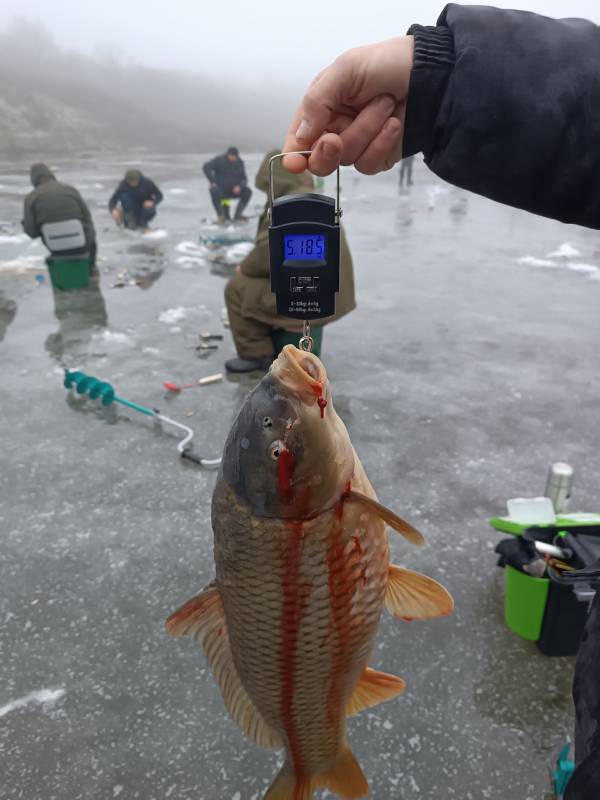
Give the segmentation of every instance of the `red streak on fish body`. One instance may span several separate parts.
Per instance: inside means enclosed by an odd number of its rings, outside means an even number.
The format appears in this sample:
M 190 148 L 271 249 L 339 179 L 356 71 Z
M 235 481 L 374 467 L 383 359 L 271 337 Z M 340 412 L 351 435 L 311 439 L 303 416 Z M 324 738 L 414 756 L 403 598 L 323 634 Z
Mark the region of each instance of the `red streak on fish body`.
M 316 400 L 320 409 L 320 414 L 322 420 L 324 417 L 325 408 L 327 407 L 328 403 L 328 401 L 321 396 Z
M 328 405 L 328 401 L 323 397 L 323 389 L 324 387 L 322 382 L 315 382 L 311 384 L 312 392 L 317 396 L 317 403 L 319 407 L 321 419 L 325 418 L 324 417 L 325 409 Z
M 281 717 L 287 738 L 296 776 L 303 775 L 303 759 L 293 709 L 296 674 L 296 660 L 300 628 L 310 590 L 310 585 L 300 583 L 300 566 L 303 548 L 304 534 L 302 522 L 292 521 L 286 523 L 288 533 L 282 554 L 283 560 L 283 577 L 282 581 L 283 601 L 281 624 L 281 650 L 280 657 L 282 680 L 280 703 Z
M 278 484 L 281 500 L 284 505 L 290 505 L 293 499 L 294 492 L 292 481 L 295 463 L 294 455 L 288 449 L 282 449 L 278 461 Z
M 327 709 L 328 721 L 331 726 L 338 724 L 344 720 L 344 711 L 341 707 L 343 684 L 341 677 L 347 665 L 349 644 L 352 631 L 351 601 L 354 590 L 352 562 L 348 557 L 343 539 L 343 503 L 341 500 L 335 508 L 335 514 L 331 529 L 327 556 L 331 625 L 330 645 L 332 649 L 332 661 Z

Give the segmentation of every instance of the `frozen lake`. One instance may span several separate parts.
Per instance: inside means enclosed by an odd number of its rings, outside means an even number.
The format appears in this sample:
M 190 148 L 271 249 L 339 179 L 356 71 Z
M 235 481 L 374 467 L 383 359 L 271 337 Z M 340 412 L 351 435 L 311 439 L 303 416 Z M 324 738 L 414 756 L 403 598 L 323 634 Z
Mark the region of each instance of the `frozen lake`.
M 228 718 L 200 649 L 190 640 L 173 640 L 164 633 L 163 620 L 213 576 L 209 502 L 216 473 L 180 461 L 175 438 L 138 414 L 71 398 L 62 386 L 62 367 L 77 367 L 113 384 L 121 396 L 154 407 L 194 428 L 197 453 L 218 456 L 234 415 L 253 381 L 245 377 L 168 397 L 162 381 L 188 382 L 221 369 L 234 350 L 222 320 L 224 282 L 240 252 L 216 254 L 198 243 L 199 234 L 215 234 L 201 156 L 54 163 L 59 178 L 78 187 L 90 204 L 99 235 L 100 288 L 54 296 L 43 267 L 43 249 L 20 234 L 23 195 L 28 191 L 28 165 L 0 164 L 0 587 L 0 798 L 29 800 L 260 800 L 276 772 L 278 755 L 250 745 Z M 419 163 L 411 190 L 399 192 L 397 171 L 370 179 L 345 169 L 342 174 L 344 221 L 356 265 L 358 310 L 325 331 L 323 356 L 336 404 L 380 499 L 422 530 L 430 546 L 421 552 L 392 535 L 393 560 L 442 580 L 456 598 L 456 613 L 449 619 L 403 625 L 384 615 L 372 666 L 403 676 L 409 686 L 404 696 L 352 719 L 348 738 L 377 799 L 540 800 L 549 790 L 548 771 L 572 729 L 571 684 L 574 659 L 550 659 L 503 627 L 501 574 L 493 550 L 499 537 L 487 524 L 509 497 L 542 494 L 549 463 L 564 459 L 576 467 L 573 511 L 599 511 L 598 397 L 600 389 L 600 235 L 499 206 L 441 183 Z M 128 165 L 140 167 L 166 194 L 149 238 L 116 229 L 105 206 L 115 185 Z M 225 335 L 217 350 L 196 351 L 200 330 Z M 248 210 L 257 215 L 266 197 L 256 190 Z M 245 158 L 251 181 L 259 155 Z M 253 236 L 256 219 L 238 232 Z

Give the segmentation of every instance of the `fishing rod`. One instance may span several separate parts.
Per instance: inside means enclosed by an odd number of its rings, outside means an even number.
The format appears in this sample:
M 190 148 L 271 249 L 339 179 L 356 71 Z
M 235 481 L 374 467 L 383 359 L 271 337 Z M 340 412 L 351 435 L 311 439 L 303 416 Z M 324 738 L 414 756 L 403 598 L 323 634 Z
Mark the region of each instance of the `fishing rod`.
M 87 375 L 80 371 L 65 369 L 64 384 L 65 389 L 75 389 L 79 395 L 86 395 L 93 400 L 100 400 L 103 407 L 108 407 L 115 402 L 172 426 L 184 432 L 185 436 L 178 442 L 177 449 L 181 457 L 205 467 L 211 467 L 218 466 L 221 462 L 221 458 L 211 459 L 202 457 L 195 454 L 189 448 L 194 435 L 193 429 L 162 414 L 156 409 L 147 407 L 118 396 L 110 383 L 102 381 L 95 377 Z

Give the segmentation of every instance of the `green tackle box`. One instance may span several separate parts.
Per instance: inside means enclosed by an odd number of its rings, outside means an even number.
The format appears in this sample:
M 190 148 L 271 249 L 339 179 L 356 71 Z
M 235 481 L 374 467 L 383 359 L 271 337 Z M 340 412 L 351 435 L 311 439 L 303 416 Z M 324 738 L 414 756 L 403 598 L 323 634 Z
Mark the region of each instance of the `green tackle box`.
M 577 652 L 579 640 L 586 617 L 586 608 L 573 597 L 571 590 L 555 585 L 547 578 L 540 578 L 529 575 L 507 564 L 505 568 L 504 620 L 508 628 L 523 639 L 537 643 L 540 650 L 546 655 L 571 655 Z M 594 533 L 600 524 L 600 515 L 594 514 L 557 515 L 554 523 L 520 523 L 507 517 L 495 517 L 489 520 L 491 526 L 498 531 L 520 536 L 527 530 L 536 530 L 541 541 L 552 542 L 557 530 L 572 530 L 576 533 L 583 533 L 587 527 Z
M 53 287 L 62 290 L 69 290 L 83 288 L 89 284 L 90 276 L 90 266 L 89 259 L 85 258 L 69 259 L 66 258 L 48 257 L 46 261 Z

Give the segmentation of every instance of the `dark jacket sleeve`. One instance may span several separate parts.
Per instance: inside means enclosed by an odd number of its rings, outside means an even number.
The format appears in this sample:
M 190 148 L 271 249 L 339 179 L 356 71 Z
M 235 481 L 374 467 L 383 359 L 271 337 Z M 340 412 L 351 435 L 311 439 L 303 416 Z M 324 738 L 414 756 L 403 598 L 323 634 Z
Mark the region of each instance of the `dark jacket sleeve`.
M 120 195 L 123 189 L 124 181 L 121 181 L 118 185 L 114 192 L 109 201 L 108 208 L 111 213 L 116 207 L 119 201 Z
M 248 181 L 247 180 L 247 174 L 246 176 L 245 166 L 243 161 L 240 161 L 241 168 L 240 173 L 241 174 L 240 181 L 240 186 L 243 187 L 247 186 Z
M 23 227 L 25 233 L 32 238 L 36 238 L 42 234 L 36 222 L 33 207 L 33 203 L 31 195 L 30 195 L 25 198 L 24 205 L 24 215 L 22 223 Z
M 409 32 L 415 35 L 415 60 L 408 93 L 404 155 L 422 151 L 429 167 L 444 180 L 498 201 L 563 221 L 600 229 L 600 27 L 580 19 L 556 20 L 526 12 L 449 4 L 442 13 L 436 28 L 412 27 Z
M 156 206 L 161 202 L 163 198 L 163 194 L 157 186 L 152 180 L 148 179 L 149 189 L 149 198 L 153 200 Z
M 210 183 L 214 183 L 216 175 L 215 169 L 217 160 L 219 158 L 218 156 L 206 162 L 203 166 L 203 171 Z

